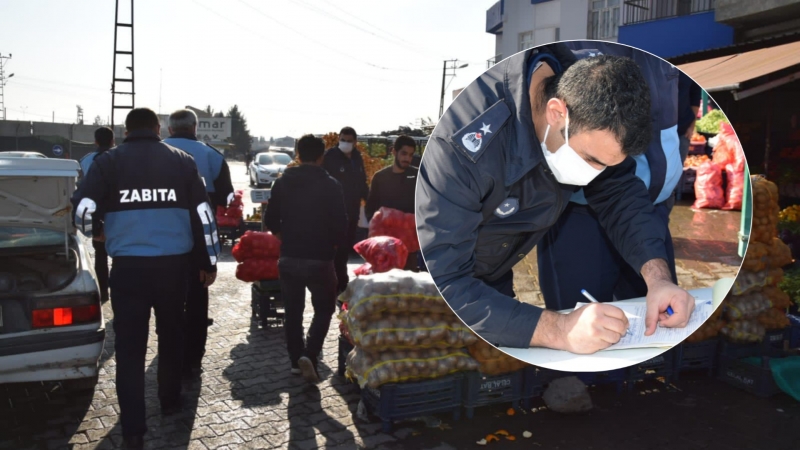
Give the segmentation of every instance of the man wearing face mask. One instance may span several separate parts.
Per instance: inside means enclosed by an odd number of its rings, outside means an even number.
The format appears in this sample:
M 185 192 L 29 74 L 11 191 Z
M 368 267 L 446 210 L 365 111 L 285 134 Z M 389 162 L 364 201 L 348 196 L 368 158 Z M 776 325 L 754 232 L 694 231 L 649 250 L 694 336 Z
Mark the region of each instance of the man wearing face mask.
M 583 190 L 573 193 L 563 214 L 538 244 L 537 251 L 540 285 L 547 308 L 561 310 L 574 308 L 576 303 L 586 301 L 579 289 L 585 289 L 601 301 L 644 297 L 649 289 L 636 268 L 626 262 L 616 249 L 598 220 L 597 215 L 587 203 Z M 679 70 L 670 64 L 643 51 L 623 45 L 593 41 L 574 41 L 565 43 L 580 59 L 606 55 L 625 56 L 634 60 L 644 75 L 650 95 L 651 134 L 645 152 L 631 157 L 636 163 L 636 175 L 645 183 L 658 218 L 664 225 L 663 239 L 672 281 L 677 282 L 673 246 L 668 224 L 674 197 L 673 193 L 683 171 L 678 130 L 679 95 Z M 693 113 L 689 110 L 690 120 Z
M 338 293 L 344 292 L 349 281 L 347 270 L 347 261 L 354 242 L 359 220 L 361 201 L 367 199 L 369 190 L 366 180 L 366 174 L 363 160 L 360 153 L 356 148 L 357 140 L 357 135 L 354 129 L 348 126 L 341 129 L 337 146 L 327 150 L 324 157 L 323 166 L 330 176 L 337 180 L 343 188 L 346 210 L 348 218 L 347 237 L 347 245 L 338 247 L 334 262 L 338 283 Z
M 415 189 L 418 169 L 411 164 L 416 147 L 416 143 L 413 138 L 406 136 L 399 136 L 395 141 L 392 151 L 394 162 L 391 167 L 387 167 L 375 173 L 372 181 L 368 199 L 365 208 L 366 217 L 371 220 L 376 211 L 383 207 L 391 208 L 410 214 L 414 214 Z M 405 270 L 417 270 L 418 252 L 409 253 Z
M 416 189 L 416 218 L 421 247 L 428 269 L 447 302 L 464 322 L 492 344 L 517 348 L 544 347 L 586 354 L 610 347 L 625 334 L 628 324 L 622 311 L 610 304 L 594 303 L 564 315 L 515 300 L 512 268 L 529 253 L 563 212 L 571 196 L 580 188 L 615 248 L 647 283 L 647 336 L 655 332 L 656 326 L 685 327 L 694 308 L 694 299 L 671 281 L 664 244 L 664 222 L 659 220 L 644 184 L 635 174 L 636 163 L 629 156 L 645 153 L 651 135 L 650 98 L 646 82 L 636 62 L 624 57 L 600 56 L 577 61 L 572 51 L 561 43 L 523 51 L 492 67 L 461 93 L 439 122 L 427 146 Z M 669 317 L 667 307 L 675 312 Z

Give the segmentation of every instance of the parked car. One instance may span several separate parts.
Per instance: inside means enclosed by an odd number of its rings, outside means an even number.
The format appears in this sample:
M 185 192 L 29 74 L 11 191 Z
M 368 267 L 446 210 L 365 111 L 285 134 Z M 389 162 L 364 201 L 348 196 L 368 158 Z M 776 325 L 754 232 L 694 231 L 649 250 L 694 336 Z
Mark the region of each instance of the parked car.
M 0 276 L 0 383 L 67 380 L 80 387 L 95 386 L 98 372 L 98 361 L 103 350 L 105 330 L 97 281 L 88 247 L 89 240 L 77 233 L 73 225 L 70 198 L 74 190 L 80 165 L 74 160 L 39 158 L 0 158 Z
M 284 153 L 272 152 L 264 152 L 256 155 L 248 168 L 248 173 L 251 186 L 262 187 L 271 187 L 274 181 L 282 174 L 286 167 L 293 159 Z
M 295 158 L 295 152 L 294 148 L 290 147 L 271 147 L 269 152 L 274 152 L 283 153 L 289 156 L 293 159 Z
M 2 151 L 0 154 L 0 158 L 7 158 L 11 157 L 16 158 L 48 158 L 43 154 L 38 152 L 30 151 Z

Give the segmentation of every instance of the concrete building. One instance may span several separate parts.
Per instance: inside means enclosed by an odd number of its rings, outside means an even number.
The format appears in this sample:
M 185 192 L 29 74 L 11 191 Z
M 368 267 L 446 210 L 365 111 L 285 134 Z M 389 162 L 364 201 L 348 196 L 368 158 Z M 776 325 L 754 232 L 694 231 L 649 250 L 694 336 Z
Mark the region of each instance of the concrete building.
M 617 41 L 619 27 L 622 23 L 622 0 L 500 0 L 486 12 L 486 32 L 496 35 L 495 56 L 487 61 L 488 66 L 525 49 L 559 40 L 596 39 L 608 41 Z

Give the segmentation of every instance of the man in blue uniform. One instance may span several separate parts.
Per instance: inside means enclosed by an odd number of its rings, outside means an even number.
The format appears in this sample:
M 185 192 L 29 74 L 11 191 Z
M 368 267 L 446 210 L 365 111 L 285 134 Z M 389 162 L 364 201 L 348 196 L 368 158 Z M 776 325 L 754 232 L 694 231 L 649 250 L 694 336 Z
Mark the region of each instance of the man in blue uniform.
M 573 194 L 567 207 L 556 223 L 541 240 L 537 248 L 540 285 L 547 309 L 559 310 L 572 309 L 579 302 L 585 301 L 580 289 L 585 289 L 601 301 L 620 300 L 647 296 L 648 288 L 638 270 L 630 265 L 616 249 L 597 217 L 597 213 L 587 202 L 582 189 Z M 592 41 L 572 41 L 563 44 L 575 52 L 579 59 L 606 55 L 625 56 L 635 61 L 647 82 L 650 100 L 651 131 L 645 153 L 631 156 L 636 166 L 636 176 L 643 181 L 654 205 L 657 219 L 662 223 L 664 249 L 672 283 L 677 283 L 673 245 L 668 225 L 674 197 L 674 191 L 682 173 L 682 161 L 679 149 L 678 118 L 679 114 L 678 93 L 679 70 L 667 62 L 635 48 L 617 44 Z
M 573 194 L 580 188 L 618 252 L 642 275 L 648 287 L 646 333 L 650 336 L 658 326 L 685 327 L 694 308 L 694 298 L 672 282 L 664 243 L 664 224 L 657 216 L 645 184 L 635 175 L 636 163 L 631 157 L 646 152 L 651 136 L 650 97 L 646 81 L 634 60 L 606 55 L 579 60 L 564 44 L 554 44 L 521 52 L 492 67 L 461 93 L 439 122 L 427 146 L 418 177 L 416 211 L 420 243 L 429 270 L 444 297 L 463 321 L 490 343 L 516 348 L 545 347 L 589 354 L 617 343 L 629 325 L 621 309 L 605 303 L 592 304 L 565 315 L 514 300 L 512 268 L 535 246 L 563 212 Z M 675 314 L 665 313 L 670 306 Z
M 216 149 L 198 140 L 196 136 L 198 121 L 196 114 L 187 108 L 172 113 L 169 118 L 169 129 L 170 137 L 163 141 L 167 144 L 184 151 L 193 157 L 210 199 L 213 212 L 217 206 L 227 206 L 233 198 L 233 188 L 228 165 L 223 155 Z M 200 277 L 201 267 L 190 267 L 189 283 L 186 307 L 184 366 L 184 378 L 190 378 L 199 376 L 206 345 L 209 320 L 209 292 Z
M 104 303 L 108 301 L 109 297 L 109 291 L 108 280 L 109 276 L 108 261 L 108 256 L 105 245 L 105 240 L 102 234 L 102 222 L 96 219 L 95 224 L 96 229 L 92 241 L 95 255 L 94 260 L 94 266 L 100 289 L 101 302 Z M 95 130 L 95 144 L 97 148 L 94 152 L 89 153 L 80 160 L 81 172 L 81 181 L 86 175 L 92 166 L 94 159 L 114 146 L 114 134 L 112 129 L 108 127 L 101 127 Z
M 97 157 L 92 167 L 73 197 L 76 225 L 84 234 L 91 235 L 93 217 L 103 217 L 107 249 L 114 262 L 111 272 L 110 283 L 115 333 L 116 385 L 121 413 L 122 432 L 127 448 L 141 448 L 146 430 L 144 369 L 151 309 L 155 310 L 158 333 L 158 394 L 163 414 L 173 414 L 181 409 L 181 369 L 183 358 L 183 318 L 189 265 L 199 266 L 206 287 L 212 284 L 216 275 L 216 263 L 220 248 L 214 218 L 202 180 L 191 155 L 161 142 L 159 118 L 151 109 L 136 108 L 126 116 L 126 137 L 122 145 Z

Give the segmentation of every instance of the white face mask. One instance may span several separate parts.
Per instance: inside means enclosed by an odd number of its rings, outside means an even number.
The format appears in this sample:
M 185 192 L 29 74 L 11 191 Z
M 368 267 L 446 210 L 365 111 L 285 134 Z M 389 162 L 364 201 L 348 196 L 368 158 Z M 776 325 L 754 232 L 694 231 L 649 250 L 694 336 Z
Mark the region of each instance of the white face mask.
M 346 154 L 350 153 L 351 152 L 353 148 L 353 144 L 348 142 L 340 141 L 339 142 L 338 146 L 340 150 Z
M 545 143 L 551 125 L 547 126 L 544 138 L 541 145 L 547 163 L 559 183 L 568 185 L 579 186 L 586 186 L 606 169 L 595 169 L 572 149 L 568 143 L 569 136 L 568 131 L 568 117 L 567 119 L 565 133 L 565 144 L 560 147 L 555 153 L 549 151 Z

